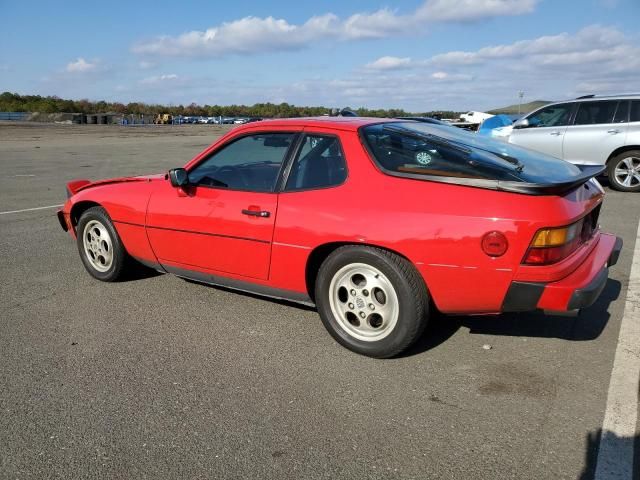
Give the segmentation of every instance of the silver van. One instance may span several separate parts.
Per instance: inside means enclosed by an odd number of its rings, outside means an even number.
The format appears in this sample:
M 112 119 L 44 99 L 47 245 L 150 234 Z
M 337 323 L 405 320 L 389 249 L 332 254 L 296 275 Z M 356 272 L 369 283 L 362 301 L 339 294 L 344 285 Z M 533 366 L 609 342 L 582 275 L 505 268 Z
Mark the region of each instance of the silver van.
M 550 104 L 528 114 L 514 123 L 509 142 L 551 155 L 579 165 L 604 165 L 612 188 L 622 191 L 633 192 L 640 192 L 640 94 L 628 95 L 604 96 L 589 95 L 572 100 Z

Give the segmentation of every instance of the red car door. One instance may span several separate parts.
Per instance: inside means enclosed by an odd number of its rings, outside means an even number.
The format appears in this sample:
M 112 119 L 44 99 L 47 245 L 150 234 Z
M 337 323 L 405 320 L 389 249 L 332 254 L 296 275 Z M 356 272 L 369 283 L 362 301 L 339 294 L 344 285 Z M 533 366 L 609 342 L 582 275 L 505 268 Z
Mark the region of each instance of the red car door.
M 277 208 L 278 196 L 275 189 L 283 163 L 296 137 L 295 133 L 268 132 L 250 134 L 225 144 L 189 170 L 189 186 L 182 189 L 173 187 L 168 180 L 151 196 L 147 211 L 146 224 L 149 241 L 161 264 L 171 269 L 204 270 L 259 279 L 268 279 L 273 232 Z

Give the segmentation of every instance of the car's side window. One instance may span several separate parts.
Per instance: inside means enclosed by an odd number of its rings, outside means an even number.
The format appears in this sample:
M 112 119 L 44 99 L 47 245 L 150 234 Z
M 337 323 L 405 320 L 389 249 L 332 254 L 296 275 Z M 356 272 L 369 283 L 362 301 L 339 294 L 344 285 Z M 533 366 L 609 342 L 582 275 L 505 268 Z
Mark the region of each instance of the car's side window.
M 564 126 L 568 125 L 571 116 L 572 104 L 561 104 L 548 106 L 534 113 L 527 118 L 530 127 L 551 127 Z
M 574 124 L 577 125 L 591 125 L 612 123 L 614 114 L 617 106 L 618 101 L 588 101 L 579 103 Z
M 633 122 L 640 122 L 640 100 L 633 100 L 631 103 L 630 120 L 628 121 Z
M 194 185 L 221 188 L 262 192 L 272 192 L 275 188 L 279 172 L 284 159 L 295 137 L 295 133 L 261 133 L 242 137 L 225 146 L 200 163 L 189 172 L 189 182 Z
M 627 100 L 622 100 L 618 102 L 618 106 L 616 112 L 614 116 L 613 123 L 624 123 L 628 122 L 629 112 L 629 106 L 630 102 Z
M 339 139 L 333 136 L 309 134 L 304 139 L 290 171 L 285 190 L 287 191 L 328 187 L 342 184 L 346 180 L 347 174 L 346 163 Z

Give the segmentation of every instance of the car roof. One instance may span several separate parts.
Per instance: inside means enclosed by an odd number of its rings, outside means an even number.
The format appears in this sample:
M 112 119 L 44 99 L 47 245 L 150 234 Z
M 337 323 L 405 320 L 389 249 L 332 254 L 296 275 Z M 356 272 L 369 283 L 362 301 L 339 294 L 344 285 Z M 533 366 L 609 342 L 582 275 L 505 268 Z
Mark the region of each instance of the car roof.
M 617 100 L 636 99 L 640 99 L 640 94 L 636 93 L 626 93 L 628 94 L 606 95 L 586 95 L 572 99 L 563 100 L 561 101 L 551 102 L 544 106 L 559 104 L 579 102 L 585 102 L 603 100 Z
M 621 94 L 599 95 L 585 95 L 577 98 L 574 100 L 582 100 L 615 99 L 639 98 L 640 98 L 640 93 L 623 93 Z
M 297 118 L 267 119 L 246 124 L 246 128 L 255 128 L 271 126 L 310 127 L 315 127 L 332 128 L 342 130 L 355 131 L 360 127 L 372 124 L 387 122 L 397 122 L 402 120 L 387 118 L 361 117 L 340 117 L 321 116 L 319 117 L 303 117 Z
M 586 95 L 571 99 L 550 102 L 532 110 L 524 114 L 524 118 L 547 107 L 571 103 L 590 102 L 602 100 L 627 100 L 634 99 L 632 100 L 640 99 L 640 94 L 628 93 L 629 94 L 607 95 Z

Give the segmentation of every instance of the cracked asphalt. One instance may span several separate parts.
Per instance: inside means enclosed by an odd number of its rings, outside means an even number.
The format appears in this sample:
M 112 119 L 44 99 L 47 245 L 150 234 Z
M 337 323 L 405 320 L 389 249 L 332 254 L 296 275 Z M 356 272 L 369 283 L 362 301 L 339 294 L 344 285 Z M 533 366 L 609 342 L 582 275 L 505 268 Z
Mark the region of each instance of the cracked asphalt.
M 59 228 L 54 209 L 0 215 L 0 478 L 238 478 L 559 479 L 592 478 L 624 303 L 640 209 L 640 195 L 608 191 L 601 217 L 603 229 L 624 237 L 625 247 L 600 300 L 577 318 L 531 314 L 465 317 L 434 316 L 422 341 L 402 358 L 380 361 L 356 355 L 336 344 L 323 328 L 315 310 L 192 283 L 167 275 L 141 274 L 131 281 L 107 285 L 94 280 L 83 270 L 74 241 Z M 74 178 L 97 178 L 158 172 L 183 164 L 219 136 L 223 129 L 215 126 L 140 127 L 1 124 L 0 129 L 0 211 L 9 211 L 63 203 L 65 183 Z

